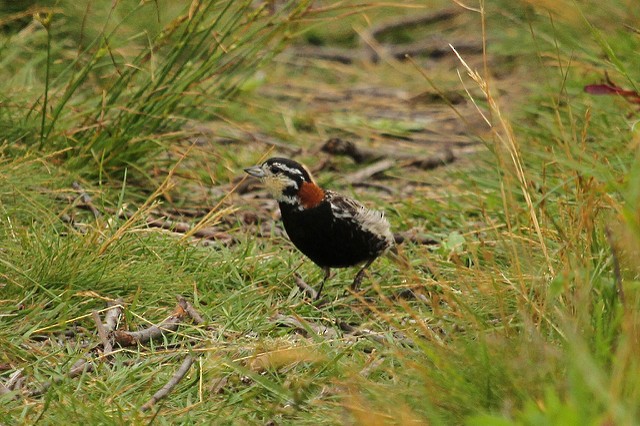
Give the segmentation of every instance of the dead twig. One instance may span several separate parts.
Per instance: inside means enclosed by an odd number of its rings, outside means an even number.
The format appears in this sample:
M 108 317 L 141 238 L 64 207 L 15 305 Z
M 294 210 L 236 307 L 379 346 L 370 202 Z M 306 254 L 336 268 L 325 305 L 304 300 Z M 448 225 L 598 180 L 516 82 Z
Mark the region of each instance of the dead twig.
M 326 60 L 343 64 L 349 65 L 357 61 L 366 59 L 366 57 L 362 51 L 354 51 L 353 49 L 345 48 L 318 46 L 308 45 L 310 46 L 299 46 L 295 48 L 295 53 L 296 57 L 302 57 Z
M 425 170 L 429 170 L 451 163 L 456 160 L 452 150 L 448 149 L 444 149 L 443 151 L 430 157 L 424 158 L 418 158 L 407 162 L 408 166 L 416 167 Z
M 367 329 L 360 329 L 353 326 L 343 321 L 339 321 L 338 325 L 341 330 L 355 337 L 365 337 L 370 339 L 378 343 L 385 343 L 384 337 L 377 333 Z
M 163 229 L 182 234 L 190 233 L 193 228 L 191 224 L 184 222 L 174 221 L 166 219 L 148 217 L 146 220 L 148 226 Z M 192 236 L 209 240 L 220 241 L 227 244 L 233 241 L 233 237 L 227 233 L 218 231 L 212 228 L 202 228 L 193 232 Z
M 437 240 L 422 234 L 418 234 L 417 232 L 410 230 L 404 232 L 398 233 L 394 233 L 394 239 L 396 244 L 401 244 L 407 242 L 420 245 L 436 245 L 441 243 Z
M 172 315 L 157 325 L 152 325 L 145 329 L 137 331 L 122 331 L 118 330 L 114 331 L 115 343 L 122 347 L 131 346 L 138 344 L 144 344 L 149 342 L 150 340 L 159 338 L 164 336 L 165 332 L 174 332 L 178 327 L 185 315 L 187 315 L 186 311 L 178 304 Z
M 277 323 L 293 328 L 294 330 L 307 337 L 310 331 L 319 336 L 329 339 L 338 337 L 338 334 L 334 328 L 300 319 L 299 317 L 293 316 L 286 316 L 278 313 L 273 319 Z
M 90 195 L 84 191 L 84 190 L 78 182 L 72 182 L 72 186 L 78 193 L 83 204 L 83 206 L 89 209 L 96 219 L 102 215 L 98 209 L 97 209 L 93 203 Z
M 360 147 L 353 142 L 338 138 L 331 138 L 321 147 L 321 151 L 333 155 L 342 155 L 350 157 L 358 164 L 378 160 L 377 166 L 372 165 L 372 170 L 362 169 L 351 176 L 352 184 L 364 181 L 372 175 L 392 166 L 394 163 L 384 163 L 382 159 L 395 159 L 401 162 L 399 165 L 406 167 L 415 167 L 427 170 L 436 168 L 450 163 L 456 160 L 453 151 L 447 148 L 429 157 L 417 157 L 412 154 L 392 152 L 384 152 Z
M 259 180 L 256 178 L 250 177 L 237 184 L 236 189 L 236 194 L 243 195 L 252 192 L 261 187 Z M 231 184 L 235 183 L 233 180 Z M 238 182 L 239 180 L 241 178 L 238 178 Z
M 107 304 L 110 309 L 106 311 L 104 319 L 104 327 L 106 331 L 111 332 L 116 330 L 121 316 L 123 311 L 123 299 L 119 298 L 112 302 L 111 301 Z
M 595 95 L 614 95 L 621 96 L 629 102 L 635 104 L 640 104 L 640 94 L 638 91 L 631 89 L 624 89 L 612 81 L 607 72 L 605 75 L 606 83 L 588 85 L 584 86 L 584 92 Z
M 414 289 L 409 288 L 405 288 L 392 294 L 391 299 L 397 300 L 402 299 L 408 300 L 413 299 L 418 300 L 422 302 L 427 305 L 430 305 L 431 303 L 430 299 L 419 291 Z
M 2 383 L 0 381 L 0 396 L 2 396 L 11 393 L 12 391 L 11 389 Z
M 377 183 L 365 182 L 361 182 L 357 183 L 354 183 L 353 186 L 358 187 L 362 187 L 374 189 L 384 192 L 385 192 L 390 195 L 393 195 L 397 193 L 397 191 L 391 187 L 389 186 Z
M 192 207 L 194 208 L 185 207 L 169 206 L 165 206 L 161 211 L 163 215 L 169 218 L 182 218 L 187 217 L 197 219 L 204 217 L 209 211 L 208 209 L 204 208 L 200 208 Z
M 109 303 L 111 308 L 105 313 L 105 324 L 103 324 L 98 311 L 92 311 L 92 317 L 95 323 L 103 348 L 103 355 L 108 355 L 113 352 L 112 339 L 119 345 L 123 347 L 146 343 L 151 340 L 163 336 L 166 331 L 175 331 L 184 317 L 188 314 L 196 323 L 205 322 L 192 305 L 179 295 L 178 303 L 172 315 L 159 324 L 151 326 L 145 329 L 133 332 L 116 330 L 119 318 L 122 313 L 122 299 Z M 69 378 L 75 378 L 86 372 L 91 372 L 95 370 L 95 365 L 89 355 L 77 360 L 64 377 Z M 166 396 L 187 371 L 193 361 L 190 357 L 189 365 L 185 366 L 186 361 L 172 380 L 175 380 L 173 384 L 169 383 L 158 392 L 147 405 L 147 409 L 160 399 Z M 28 392 L 28 397 L 37 397 L 42 395 L 54 384 L 60 383 L 64 378 L 58 377 L 43 384 L 38 388 Z M 19 383 L 22 369 L 11 375 L 10 383 Z M 10 391 L 10 386 L 0 383 Z M 182 369 L 186 370 L 177 377 Z M 1 388 L 0 395 L 5 391 Z
M 413 27 L 430 25 L 436 23 L 453 19 L 460 14 L 460 10 L 456 8 L 450 8 L 424 14 L 402 16 L 398 18 L 379 23 L 371 28 L 369 32 L 376 39 L 382 36 L 383 34 L 401 29 L 409 28 Z
M 318 296 L 317 291 L 305 282 L 299 274 L 295 273 L 294 277 L 296 284 L 303 294 L 305 294 L 313 301 L 313 305 L 317 308 L 324 306 L 328 303 L 328 298 L 324 297 L 318 300 L 317 298 Z
M 392 46 L 387 47 L 387 54 L 400 61 L 407 60 L 408 57 L 425 56 L 432 58 L 440 58 L 453 53 L 449 44 L 446 40 L 434 39 L 424 40 L 404 45 Z M 458 52 L 466 54 L 477 54 L 482 53 L 482 43 L 470 41 L 459 41 L 451 44 L 453 44 Z M 378 59 L 374 56 L 372 59 L 374 62 Z
M 212 380 L 211 379 L 211 384 L 209 388 L 209 392 L 212 394 L 218 394 L 222 393 L 228 382 L 228 378 L 229 377 L 225 376 L 223 377 L 219 377 Z
M 176 298 L 180 306 L 195 323 L 199 325 L 205 323 L 205 321 L 198 311 L 193 307 L 191 303 L 186 300 L 183 296 L 177 294 Z
M 295 53 L 296 57 L 310 58 L 331 61 L 346 65 L 350 65 L 354 63 L 369 61 L 375 63 L 379 61 L 381 54 L 367 46 L 361 50 L 356 50 L 348 48 L 341 48 L 322 46 L 300 46 L 295 48 Z M 402 45 L 398 45 L 382 44 L 379 49 L 383 50 L 385 56 L 392 57 L 399 61 L 404 61 L 411 57 L 422 56 L 433 58 L 440 58 L 452 53 L 450 46 L 448 41 L 437 38 L 430 38 Z M 461 40 L 452 43 L 460 53 L 469 54 L 475 54 L 482 53 L 482 44 L 478 42 Z
M 420 103 L 426 104 L 443 103 L 451 105 L 456 105 L 466 102 L 466 97 L 458 91 L 454 90 L 442 91 L 444 90 L 432 91 L 426 90 L 410 97 L 407 101 L 408 104 L 414 106 Z M 449 144 L 454 142 L 449 140 Z
M 192 232 L 193 226 L 187 222 L 175 221 L 152 216 L 145 217 L 146 224 L 150 227 L 163 229 L 182 234 L 187 234 Z M 194 237 L 208 240 L 217 241 L 227 244 L 231 243 L 233 241 L 233 237 L 229 234 L 225 232 L 215 230 L 214 228 L 201 228 L 192 233 Z M 117 212 L 111 209 L 107 209 L 108 213 L 117 214 L 119 218 L 127 219 L 131 219 L 135 213 L 124 210 Z
M 295 49 L 296 56 L 314 58 L 336 62 L 348 65 L 363 61 L 379 62 L 381 53 L 376 50 L 381 50 L 383 54 L 401 61 L 405 60 L 409 57 L 421 55 L 436 58 L 452 53 L 449 44 L 453 44 L 459 52 L 476 54 L 482 52 L 482 43 L 462 40 L 456 41 L 446 40 L 436 37 L 423 38 L 412 43 L 402 44 L 392 44 L 379 40 L 386 34 L 403 29 L 428 25 L 455 18 L 461 12 L 457 9 L 446 9 L 421 15 L 410 15 L 380 23 L 366 31 L 360 32 L 360 49 L 339 48 L 323 46 L 303 46 Z
M 108 356 L 113 350 L 111 341 L 108 334 L 107 330 L 103 324 L 98 312 L 94 310 L 92 312 L 92 317 L 96 325 L 97 331 L 98 331 L 98 335 L 102 343 L 103 347 L 103 355 Z
M 341 330 L 354 337 L 364 337 L 381 344 L 384 344 L 388 342 L 386 338 L 380 333 L 364 328 L 358 328 L 351 325 L 345 322 L 339 321 L 338 324 Z M 416 345 L 410 340 L 403 336 L 398 332 L 394 332 L 394 341 L 412 347 Z
M 0 396 L 1 396 L 17 391 L 21 390 L 23 384 L 25 380 L 23 373 L 23 369 L 20 368 L 11 374 L 8 379 L 5 383 L 0 382 Z M 13 397 L 13 399 L 18 399 L 18 394 L 17 392 Z
M 89 358 L 84 357 L 79 359 L 71 368 L 65 377 L 70 378 L 74 378 L 79 376 L 85 372 L 92 372 L 95 368 L 94 364 L 90 362 Z M 30 397 L 37 397 L 43 395 L 53 384 L 57 384 L 62 382 L 63 378 L 58 377 L 50 381 L 45 382 L 42 386 L 29 392 L 28 395 Z
M 192 225 L 186 222 L 177 221 L 155 217 L 150 215 L 144 219 L 149 227 L 165 229 L 177 233 L 186 234 L 192 231 Z M 202 228 L 195 231 L 192 235 L 197 238 L 219 241 L 228 244 L 233 241 L 233 237 L 226 232 L 218 231 L 212 228 Z M 87 194 L 82 192 L 81 195 L 81 203 L 77 205 L 78 208 L 89 209 L 97 218 L 101 214 L 91 202 L 91 198 Z M 130 220 L 136 213 L 125 210 L 117 211 L 106 206 L 104 209 L 108 214 L 114 214 L 121 218 Z M 73 218 L 68 215 L 64 215 L 60 218 L 66 222 L 75 224 L 74 226 L 79 225 L 74 223 Z M 69 202 L 73 202 L 73 198 L 65 195 L 60 195 L 56 198 Z M 74 189 L 81 191 L 83 190 L 77 183 L 73 183 Z M 150 213 L 162 214 L 161 212 L 155 211 Z
M 314 300 L 317 296 L 317 292 L 303 280 L 301 276 L 297 273 L 295 273 L 294 276 L 295 281 L 297 286 L 301 289 L 303 293 L 307 294 L 310 298 Z
M 7 379 L 6 386 L 11 390 L 18 390 L 22 388 L 22 386 L 26 379 L 24 375 L 24 369 L 20 368 L 10 375 L 8 381 Z
M 70 378 L 74 378 L 79 376 L 85 372 L 92 372 L 95 370 L 95 366 L 89 358 L 85 357 L 79 359 L 72 367 L 67 375 L 69 379 Z
M 354 184 L 369 180 L 373 176 L 389 169 L 395 165 L 396 161 L 392 159 L 385 159 L 376 162 L 355 172 L 350 174 L 345 177 L 345 181 L 350 184 Z
M 144 412 L 149 410 L 151 408 L 160 400 L 166 397 L 173 389 L 183 378 L 187 373 L 190 369 L 194 361 L 193 357 L 191 355 L 187 355 L 179 368 L 167 383 L 159 390 L 152 396 L 152 398 L 139 409 Z
M 385 359 L 384 357 L 381 357 L 374 359 L 366 364 L 364 368 L 360 370 L 359 374 L 364 377 L 368 377 L 371 373 L 373 371 L 379 367 L 384 363 Z
M 321 151 L 327 153 L 334 155 L 342 155 L 351 157 L 357 164 L 371 162 L 386 157 L 385 154 L 368 149 L 359 147 L 353 142 L 339 138 L 331 138 L 325 142 L 321 148 Z

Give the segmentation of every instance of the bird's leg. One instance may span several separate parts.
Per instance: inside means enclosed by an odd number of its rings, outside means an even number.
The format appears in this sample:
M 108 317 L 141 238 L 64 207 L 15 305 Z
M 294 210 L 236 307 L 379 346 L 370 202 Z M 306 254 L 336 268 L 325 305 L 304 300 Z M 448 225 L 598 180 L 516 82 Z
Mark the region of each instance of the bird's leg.
M 360 270 L 356 275 L 353 282 L 351 286 L 351 288 L 354 292 L 359 290 L 359 287 L 365 273 L 365 270 L 372 264 L 375 259 L 375 258 L 368 260 L 366 263 Z
M 331 275 L 330 268 L 328 267 L 323 267 L 324 275 L 324 277 L 318 290 L 316 295 L 315 300 L 319 300 L 323 287 L 325 283 L 330 276 Z

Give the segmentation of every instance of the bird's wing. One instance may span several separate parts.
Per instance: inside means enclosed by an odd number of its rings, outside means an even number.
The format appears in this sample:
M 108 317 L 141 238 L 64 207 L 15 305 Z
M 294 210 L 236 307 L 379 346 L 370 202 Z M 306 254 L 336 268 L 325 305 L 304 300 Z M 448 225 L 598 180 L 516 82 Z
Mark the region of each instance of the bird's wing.
M 359 202 L 353 199 L 341 195 L 332 191 L 326 191 L 327 200 L 329 201 L 333 215 L 336 219 L 347 220 L 351 221 L 357 224 L 364 230 L 379 236 L 381 238 L 389 241 L 393 241 L 393 237 L 391 233 L 389 223 L 385 217 L 383 212 L 376 210 L 369 209 Z
M 332 212 L 335 218 L 342 219 L 356 219 L 362 212 L 367 210 L 365 206 L 356 200 L 346 197 L 332 191 L 326 191 L 326 197 L 330 204 Z

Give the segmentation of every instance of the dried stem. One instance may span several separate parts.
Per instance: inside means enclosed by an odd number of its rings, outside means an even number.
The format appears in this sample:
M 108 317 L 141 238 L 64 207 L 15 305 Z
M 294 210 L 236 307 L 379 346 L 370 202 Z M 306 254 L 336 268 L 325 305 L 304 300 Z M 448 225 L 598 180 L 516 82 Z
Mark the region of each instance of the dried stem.
M 95 206 L 92 201 L 91 197 L 81 186 L 78 182 L 72 182 L 72 186 L 79 194 L 81 200 L 84 206 L 90 210 L 96 219 L 101 217 L 101 213 Z
M 176 297 L 179 305 L 195 323 L 199 325 L 205 323 L 205 321 L 198 311 L 193 307 L 191 303 L 186 300 L 183 296 L 177 295 Z
M 171 316 L 166 319 L 158 325 L 152 325 L 145 329 L 137 331 L 123 331 L 117 330 L 114 332 L 115 342 L 122 347 L 131 346 L 138 344 L 144 344 L 149 342 L 150 340 L 162 337 L 166 331 L 172 332 L 176 330 L 184 317 L 188 313 L 179 305 L 178 305 Z
M 151 408 L 160 400 L 166 397 L 173 389 L 182 379 L 187 373 L 191 367 L 194 361 L 193 357 L 191 355 L 187 355 L 180 367 L 166 384 L 152 396 L 152 398 L 141 407 L 141 411 L 147 411 Z
M 93 363 L 92 363 L 86 358 L 81 358 L 73 365 L 65 377 L 70 378 L 74 378 L 79 376 L 85 372 L 90 372 L 94 371 L 95 367 Z M 42 386 L 29 392 L 28 395 L 30 397 L 37 397 L 43 395 L 53 384 L 57 384 L 62 382 L 63 378 L 58 377 L 50 381 L 45 382 Z
M 103 324 L 98 312 L 94 310 L 92 312 L 92 317 L 96 326 L 98 333 L 98 335 L 102 343 L 103 347 L 103 355 L 106 356 L 110 354 L 113 350 L 112 346 L 107 330 Z
M 114 302 L 108 302 L 108 307 L 111 308 L 106 311 L 104 319 L 105 321 L 104 325 L 105 329 L 109 332 L 115 331 L 116 329 L 123 311 L 123 298 L 119 298 Z
M 398 165 L 408 167 L 415 167 L 427 170 L 433 169 L 453 162 L 456 158 L 452 150 L 447 148 L 430 156 L 420 157 L 411 154 L 392 152 L 379 151 L 359 146 L 353 142 L 339 138 L 331 138 L 321 147 L 321 151 L 333 155 L 343 155 L 352 158 L 355 162 L 359 164 L 378 160 L 378 162 L 353 174 L 346 179 L 353 184 L 367 179 L 374 174 L 384 170 L 394 165 L 390 160 L 394 159 L 399 161 Z
M 8 394 L 12 392 L 12 390 L 10 389 L 2 383 L 0 381 L 0 396 L 2 396 Z
M 389 169 L 395 165 L 396 161 L 392 159 L 383 159 L 359 170 L 346 176 L 344 180 L 350 184 L 360 183 L 358 182 L 366 181 L 376 174 L 380 173 Z
M 317 296 L 317 292 L 310 286 L 305 282 L 299 274 L 295 273 L 294 276 L 295 281 L 297 286 L 306 294 L 312 299 L 315 300 Z

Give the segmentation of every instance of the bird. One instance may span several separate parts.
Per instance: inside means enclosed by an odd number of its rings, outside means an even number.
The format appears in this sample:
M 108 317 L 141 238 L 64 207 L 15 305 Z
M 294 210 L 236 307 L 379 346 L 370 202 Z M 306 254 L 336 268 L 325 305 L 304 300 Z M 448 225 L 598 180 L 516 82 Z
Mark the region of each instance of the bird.
M 351 286 L 352 290 L 357 291 L 367 269 L 374 261 L 392 248 L 394 244 L 394 238 L 388 221 L 382 211 L 370 209 L 352 198 L 318 186 L 305 166 L 288 158 L 272 157 L 260 164 L 243 169 L 247 174 L 260 180 L 267 191 L 278 202 L 283 225 L 289 238 L 296 248 L 324 271 L 324 276 L 314 299 L 319 299 L 325 283 L 330 276 L 332 268 L 345 268 L 359 265 L 363 265 L 357 273 Z

